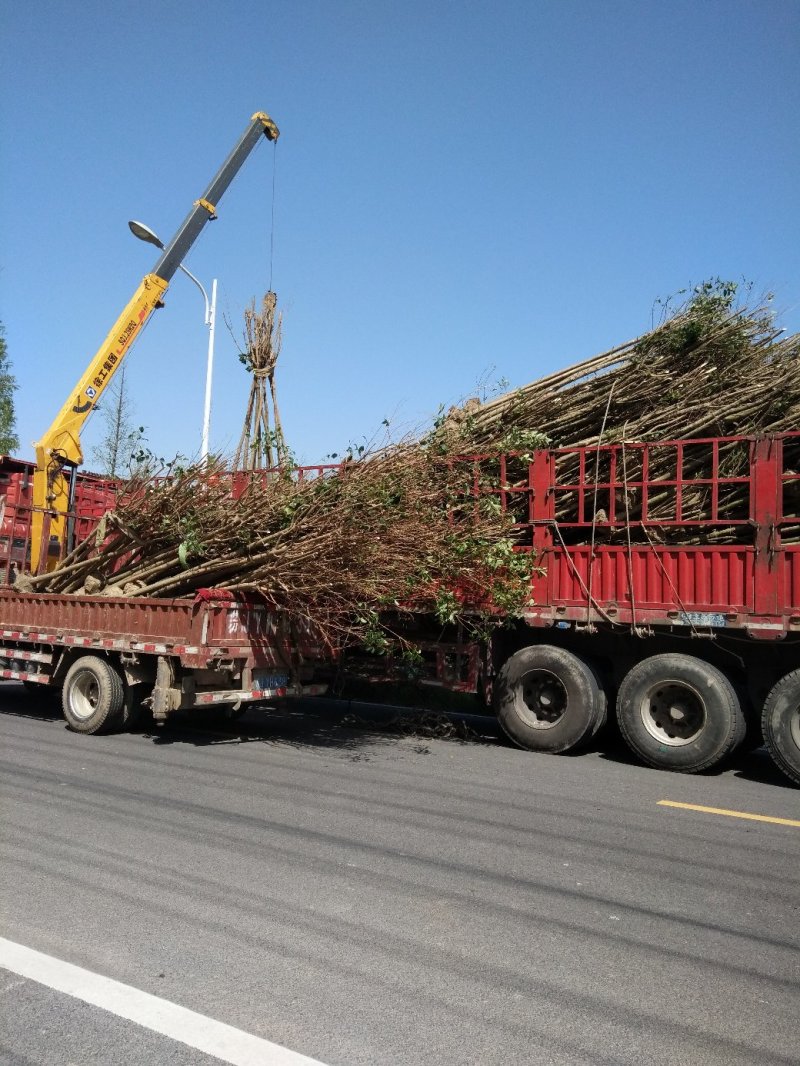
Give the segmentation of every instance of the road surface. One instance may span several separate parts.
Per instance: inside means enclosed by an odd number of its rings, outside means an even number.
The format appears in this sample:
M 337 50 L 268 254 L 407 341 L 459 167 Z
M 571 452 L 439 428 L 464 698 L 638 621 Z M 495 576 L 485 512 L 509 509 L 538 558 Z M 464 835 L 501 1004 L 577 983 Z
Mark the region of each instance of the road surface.
M 44 958 L 45 973 L 65 962 L 203 1016 L 263 1042 L 264 1058 L 226 1060 L 273 1063 L 268 1048 L 278 1045 L 326 1064 L 440 1064 L 786 1064 L 800 1062 L 797 1022 L 800 980 L 800 827 L 661 805 L 662 800 L 800 822 L 800 792 L 778 775 L 761 751 L 716 776 L 688 777 L 648 770 L 629 761 L 616 743 L 577 757 L 537 756 L 512 749 L 484 721 L 468 742 L 401 734 L 324 704 L 312 716 L 293 709 L 268 715 L 252 711 L 236 724 L 179 723 L 159 732 L 87 738 L 70 733 L 57 715 L 12 684 L 0 691 L 2 842 L 0 936 Z M 0 968 L 0 1062 L 12 1064 L 193 1064 L 225 1061 L 158 1031 L 13 971 Z

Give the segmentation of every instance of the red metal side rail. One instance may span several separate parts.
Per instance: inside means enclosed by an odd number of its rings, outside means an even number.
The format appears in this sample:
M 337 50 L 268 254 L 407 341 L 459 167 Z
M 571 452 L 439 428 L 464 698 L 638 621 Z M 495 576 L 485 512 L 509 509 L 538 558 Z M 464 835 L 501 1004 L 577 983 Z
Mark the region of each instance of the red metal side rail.
M 514 516 L 522 549 L 535 552 L 545 571 L 533 579 L 532 604 L 525 618 L 532 626 L 564 622 L 648 627 L 653 625 L 686 626 L 699 631 L 734 627 L 762 639 L 778 638 L 788 631 L 800 631 L 800 432 L 761 437 L 738 437 L 542 450 L 530 456 L 473 457 L 475 494 L 499 496 L 503 509 Z
M 0 586 L 0 640 L 51 646 L 73 646 L 111 651 L 176 656 L 185 667 L 201 668 L 232 659 L 254 668 L 285 667 L 298 654 L 309 660 L 323 660 L 324 651 L 311 632 L 289 627 L 286 617 L 253 600 L 203 592 L 195 599 L 123 598 L 21 593 L 7 586 Z

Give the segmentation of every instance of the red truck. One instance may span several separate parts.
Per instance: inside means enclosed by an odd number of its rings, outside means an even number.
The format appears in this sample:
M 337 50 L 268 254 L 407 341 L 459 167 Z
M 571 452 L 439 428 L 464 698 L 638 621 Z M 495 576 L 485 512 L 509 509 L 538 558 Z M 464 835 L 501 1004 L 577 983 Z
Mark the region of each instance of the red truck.
M 424 650 L 428 682 L 484 695 L 511 740 L 530 750 L 560 753 L 576 749 L 596 735 L 613 705 L 623 738 L 642 761 L 659 768 L 690 772 L 711 769 L 744 744 L 766 743 L 775 763 L 800 784 L 800 433 L 794 433 L 539 450 L 529 455 L 471 456 L 474 495 L 494 497 L 514 519 L 519 550 L 535 553 L 537 568 L 525 617 L 510 619 L 487 641 L 469 640 L 459 630 L 447 634 L 423 616 L 410 619 L 415 639 Z M 325 657 L 309 633 L 289 633 L 286 623 L 255 603 L 233 603 L 208 594 L 198 601 L 115 599 L 26 594 L 0 588 L 1 676 L 63 686 L 65 712 L 72 727 L 93 732 L 91 713 L 80 723 L 69 693 L 113 693 L 115 706 L 136 686 L 144 686 L 159 721 L 176 708 L 211 702 L 238 704 L 290 689 L 319 692 L 311 680 L 313 666 Z
M 313 680 L 325 655 L 309 628 L 301 629 L 254 598 L 207 591 L 192 599 L 157 599 L 22 593 L 12 586 L 16 575 L 27 567 L 31 556 L 33 463 L 0 456 L 0 581 L 0 679 L 21 681 L 30 689 L 60 690 L 64 715 L 71 728 L 85 734 L 129 727 L 146 700 L 158 725 L 176 710 L 219 706 L 234 715 L 251 703 L 291 695 L 319 695 L 328 687 Z M 73 507 L 67 519 L 79 540 L 88 535 L 115 501 L 116 483 L 92 475 L 77 475 Z M 50 557 L 66 551 L 66 545 L 52 540 Z
M 658 768 L 689 772 L 711 769 L 744 744 L 757 748 L 764 740 L 775 762 L 793 781 L 800 783 L 800 432 L 783 434 L 616 444 L 539 450 L 529 455 L 479 455 L 463 460 L 472 464 L 472 491 L 477 498 L 494 497 L 513 518 L 519 550 L 534 553 L 537 567 L 524 617 L 507 619 L 488 642 L 475 642 L 447 633 L 448 643 L 432 640 L 442 627 L 413 620 L 413 637 L 424 646 L 432 683 L 482 694 L 510 738 L 522 748 L 553 753 L 571 752 L 592 739 L 613 707 L 624 740 L 642 761 Z
M 515 519 L 521 550 L 533 551 L 542 567 L 532 583 L 532 601 L 523 618 L 500 630 L 481 652 L 478 682 L 492 702 L 505 732 L 521 746 L 560 753 L 579 747 L 599 729 L 612 705 L 624 739 L 642 761 L 659 768 L 691 772 L 712 768 L 745 742 L 757 746 L 763 737 L 776 764 L 794 781 L 800 783 L 800 432 L 767 436 L 645 442 L 540 450 L 529 456 L 474 457 L 474 494 L 493 494 Z

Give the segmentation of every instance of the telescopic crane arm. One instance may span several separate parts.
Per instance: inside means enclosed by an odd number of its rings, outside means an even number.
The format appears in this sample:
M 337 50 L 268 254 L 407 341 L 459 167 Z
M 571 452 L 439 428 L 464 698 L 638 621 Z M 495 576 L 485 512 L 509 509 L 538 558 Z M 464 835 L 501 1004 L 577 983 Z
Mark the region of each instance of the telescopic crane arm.
M 83 426 L 154 310 L 162 305 L 162 298 L 176 272 L 207 222 L 215 218 L 218 202 L 263 134 L 272 142 L 279 138 L 279 129 L 266 113 L 258 112 L 252 116 L 251 122 L 201 197 L 195 203 L 175 235 L 164 248 L 152 271 L 143 278 L 136 291 L 84 372 L 48 430 L 35 446 L 36 466 L 33 483 L 33 512 L 30 568 L 35 573 L 47 565 L 50 540 L 55 539 L 63 546 L 66 534 L 66 521 L 71 501 L 72 474 L 83 458 L 80 435 Z

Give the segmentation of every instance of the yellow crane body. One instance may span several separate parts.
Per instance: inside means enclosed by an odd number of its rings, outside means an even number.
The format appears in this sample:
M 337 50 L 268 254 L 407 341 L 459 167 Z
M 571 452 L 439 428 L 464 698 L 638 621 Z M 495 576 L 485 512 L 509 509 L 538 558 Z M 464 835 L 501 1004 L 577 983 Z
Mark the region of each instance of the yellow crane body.
M 216 208 L 221 197 L 262 135 L 274 143 L 280 137 L 278 128 L 266 112 L 256 112 L 239 140 L 201 197 L 197 201 L 167 246 L 155 239 L 162 254 L 150 273 L 146 275 L 77 383 L 47 432 L 35 446 L 35 462 L 31 543 L 31 569 L 34 574 L 55 566 L 67 543 L 67 527 L 75 469 L 82 462 L 81 431 L 124 358 L 155 309 L 163 305 L 162 298 L 182 261 L 208 221 L 216 218 Z
M 32 553 L 32 569 L 36 572 L 42 559 L 54 566 L 57 559 L 48 557 L 50 542 L 62 544 L 66 535 L 65 522 L 70 506 L 71 477 L 65 471 L 66 467 L 74 468 L 82 462 L 81 429 L 111 380 L 117 367 L 143 328 L 153 311 L 160 306 L 169 283 L 152 272 L 144 278 L 54 420 L 49 430 L 35 446 L 36 467 L 33 478 Z

